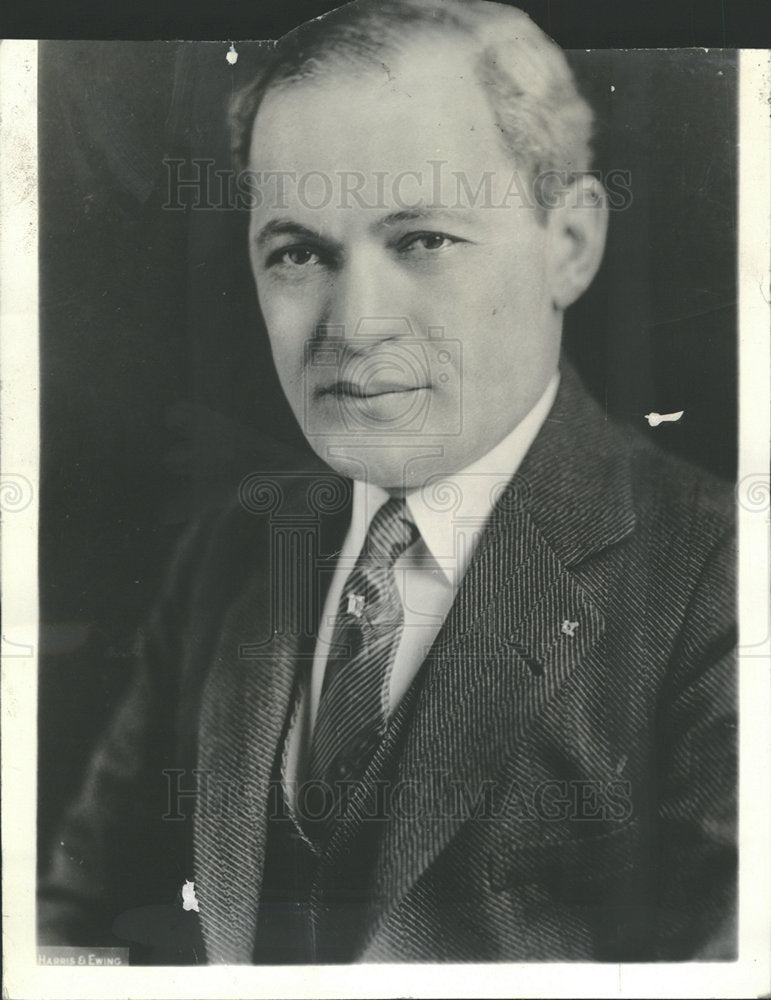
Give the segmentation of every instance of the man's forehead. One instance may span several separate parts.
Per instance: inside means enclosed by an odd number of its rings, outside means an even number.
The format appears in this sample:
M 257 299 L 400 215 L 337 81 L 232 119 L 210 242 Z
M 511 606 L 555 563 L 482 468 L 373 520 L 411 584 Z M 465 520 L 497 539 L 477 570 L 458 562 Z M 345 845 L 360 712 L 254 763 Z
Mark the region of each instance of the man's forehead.
M 269 94 L 257 115 L 252 136 L 249 166 L 255 172 L 292 172 L 303 175 L 315 170 L 335 184 L 351 184 L 340 177 L 346 173 L 364 177 L 367 184 L 377 185 L 379 175 L 396 176 L 410 170 L 427 176 L 440 160 L 450 169 L 478 178 L 485 170 L 511 169 L 512 163 L 501 142 L 492 111 L 480 86 L 470 74 L 459 73 L 457 67 L 446 68 L 434 60 L 433 66 L 441 65 L 443 74 L 416 74 L 413 63 L 409 73 L 370 73 L 364 78 L 344 77 L 299 83 Z M 316 187 L 325 182 L 319 176 Z
M 452 212 L 458 221 L 459 210 L 471 209 L 484 215 L 499 214 L 492 209 L 528 205 L 528 179 L 507 154 L 490 123 L 460 126 L 458 122 L 410 121 L 401 126 L 391 116 L 386 123 L 366 131 L 364 122 L 349 121 L 331 137 L 317 127 L 321 120 L 309 112 L 306 129 L 295 120 L 290 135 L 267 129 L 255 135 L 250 163 L 250 189 L 257 193 L 253 211 L 263 220 L 272 214 L 281 219 L 287 210 L 311 227 L 327 226 L 334 215 L 365 216 L 360 223 L 371 229 L 374 215 L 381 216 L 391 225 L 426 220 L 430 214 L 436 223 L 438 212 Z

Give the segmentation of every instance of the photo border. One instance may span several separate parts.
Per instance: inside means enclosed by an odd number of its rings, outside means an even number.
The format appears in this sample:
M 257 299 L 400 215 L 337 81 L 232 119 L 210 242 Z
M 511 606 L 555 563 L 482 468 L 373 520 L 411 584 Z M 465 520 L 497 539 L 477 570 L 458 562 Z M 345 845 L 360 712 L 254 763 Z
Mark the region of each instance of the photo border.
M 753 996 L 769 990 L 771 793 L 769 584 L 768 455 L 769 425 L 769 220 L 771 216 L 768 103 L 771 55 L 763 50 L 739 51 L 739 228 L 738 239 L 740 435 L 738 488 L 740 649 L 740 956 L 734 963 L 662 963 L 617 965 L 602 963 L 511 963 L 297 967 L 141 967 L 81 970 L 38 967 L 35 946 L 35 802 L 37 750 L 37 539 L 39 471 L 39 406 L 37 208 L 37 43 L 13 40 L 0 45 L 0 110 L 1 114 L 0 325 L 4 393 L 1 432 L 3 475 L 0 488 L 2 514 L 3 652 L 2 670 L 3 908 L 4 995 L 13 998 L 223 997 L 456 996 L 524 997 Z

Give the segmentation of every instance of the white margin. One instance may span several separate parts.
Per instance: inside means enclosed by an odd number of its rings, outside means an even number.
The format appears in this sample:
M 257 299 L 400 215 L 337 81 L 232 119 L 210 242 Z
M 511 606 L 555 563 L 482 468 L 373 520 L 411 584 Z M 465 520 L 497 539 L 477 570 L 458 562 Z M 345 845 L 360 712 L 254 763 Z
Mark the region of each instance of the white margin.
M 771 249 L 771 122 L 768 115 L 771 96 L 771 51 L 743 50 L 740 54 L 738 300 L 739 304 L 739 391 L 740 448 L 737 482 L 739 545 L 739 613 L 740 879 L 740 965 L 750 971 L 753 963 L 758 977 L 746 983 L 747 996 L 771 993 L 771 612 L 769 605 L 769 442 L 771 438 L 771 396 L 769 391 L 771 311 L 771 279 L 769 264 Z
M 0 509 L 3 616 L 1 653 L 2 759 L 2 832 L 4 996 L 16 997 L 31 986 L 34 958 L 34 896 L 36 864 L 37 682 L 38 617 L 37 552 L 39 453 L 37 106 L 37 42 L 6 39 L 0 46 L 0 369 L 2 376 Z

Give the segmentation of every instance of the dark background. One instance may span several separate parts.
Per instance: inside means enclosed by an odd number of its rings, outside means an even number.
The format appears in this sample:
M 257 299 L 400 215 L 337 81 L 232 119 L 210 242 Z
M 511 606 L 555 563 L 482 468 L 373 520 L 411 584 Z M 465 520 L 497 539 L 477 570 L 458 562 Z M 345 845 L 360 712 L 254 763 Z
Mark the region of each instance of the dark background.
M 66 6 L 45 13 L 44 30 L 5 30 L 11 36 L 131 38 L 231 36 L 240 56 L 235 67 L 226 64 L 227 43 L 49 41 L 41 46 L 39 97 L 42 409 L 40 598 L 41 602 L 39 834 L 43 858 L 57 816 L 77 785 L 90 749 L 117 702 L 129 675 L 134 632 L 149 608 L 179 532 L 202 506 L 229 498 L 246 473 L 308 464 L 311 456 L 277 388 L 248 268 L 245 212 L 169 210 L 169 173 L 163 158 L 212 158 L 215 170 L 229 165 L 223 110 L 231 91 L 247 81 L 261 60 L 261 47 L 240 37 L 270 37 L 338 3 L 304 3 L 287 7 L 230 5 L 177 20 L 160 4 L 152 12 L 80 8 L 83 20 L 73 26 Z M 666 447 L 729 479 L 736 459 L 735 142 L 736 60 L 732 51 L 573 53 L 569 56 L 598 115 L 597 167 L 630 171 L 632 204 L 613 214 L 605 263 L 593 288 L 567 317 L 568 350 L 606 409 L 651 434 Z M 749 4 L 670 4 L 668 22 L 653 4 L 520 3 L 559 43 L 572 48 L 666 44 L 747 45 Z M 685 409 L 681 423 L 648 430 L 642 414 Z
M 304 20 L 344 4 L 338 0 L 220 0 L 216 3 L 187 0 L 135 0 L 130 4 L 107 4 L 100 0 L 26 0 L 22 3 L 7 4 L 0 19 L 3 38 L 166 39 L 212 39 L 275 38 Z M 767 0 L 521 0 L 517 5 L 527 13 L 564 48 L 674 47 L 697 46 L 732 48 L 743 47 L 768 48 L 771 37 Z

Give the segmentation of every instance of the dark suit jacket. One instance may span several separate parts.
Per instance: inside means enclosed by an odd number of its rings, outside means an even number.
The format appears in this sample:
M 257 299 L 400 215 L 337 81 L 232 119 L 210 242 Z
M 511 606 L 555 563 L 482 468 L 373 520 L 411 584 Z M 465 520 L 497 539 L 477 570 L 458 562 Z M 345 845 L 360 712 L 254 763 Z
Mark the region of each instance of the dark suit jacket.
M 373 784 L 390 752 L 392 784 L 402 790 L 379 828 L 367 877 L 372 902 L 349 957 L 365 961 L 607 960 L 626 961 L 732 957 L 735 884 L 734 548 L 731 493 L 607 419 L 568 367 L 552 412 L 506 493 L 500 497 L 436 643 L 421 670 L 408 713 L 385 741 L 322 859 L 313 898 L 323 961 L 325 880 L 344 879 L 347 862 L 372 806 Z M 204 960 L 250 962 L 262 884 L 269 785 L 299 669 L 306 669 L 322 598 L 345 530 L 351 484 L 331 475 L 326 478 L 279 477 L 245 486 L 238 505 L 199 524 L 179 552 L 165 593 L 143 637 L 136 682 L 92 762 L 82 794 L 66 817 L 41 898 L 41 935 L 46 941 L 100 943 L 120 912 L 148 905 L 167 906 L 180 922 L 179 890 L 186 878 L 195 881 L 201 916 L 185 912 L 191 937 L 161 954 L 167 961 Z

